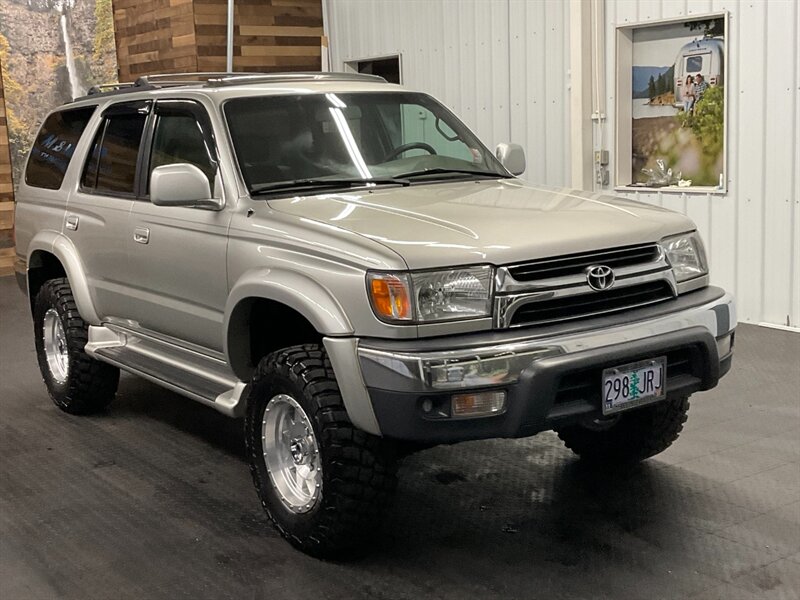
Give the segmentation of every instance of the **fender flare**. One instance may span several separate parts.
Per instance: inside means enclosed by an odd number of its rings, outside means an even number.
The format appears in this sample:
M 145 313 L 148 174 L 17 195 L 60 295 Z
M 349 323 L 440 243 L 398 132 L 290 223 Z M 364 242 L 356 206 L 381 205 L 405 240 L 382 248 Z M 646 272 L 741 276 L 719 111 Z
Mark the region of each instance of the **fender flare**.
M 64 268 L 79 312 L 84 321 L 92 325 L 100 325 L 100 320 L 93 303 L 88 282 L 82 262 L 74 245 L 67 237 L 60 233 L 53 231 L 39 231 L 28 245 L 27 262 L 28 271 L 34 266 L 32 259 L 35 252 L 42 251 L 54 255 L 60 262 Z
M 242 315 L 239 310 L 255 298 L 276 301 L 298 311 L 322 336 L 343 336 L 352 335 L 354 330 L 342 306 L 326 288 L 311 278 L 298 272 L 284 269 L 264 268 L 249 271 L 242 275 L 232 287 L 226 304 L 223 323 L 224 338 L 223 351 L 229 364 L 239 376 L 236 366 L 242 364 L 241 350 L 232 343 Z

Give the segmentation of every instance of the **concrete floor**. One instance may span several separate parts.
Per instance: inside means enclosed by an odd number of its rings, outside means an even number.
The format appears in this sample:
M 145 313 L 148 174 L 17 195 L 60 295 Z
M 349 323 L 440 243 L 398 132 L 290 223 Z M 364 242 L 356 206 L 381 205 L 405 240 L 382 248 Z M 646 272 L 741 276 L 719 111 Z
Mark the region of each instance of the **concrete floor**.
M 259 506 L 243 456 L 242 424 L 134 377 L 123 375 L 117 400 L 107 414 L 86 418 L 64 415 L 50 402 L 37 370 L 29 315 L 12 279 L 0 279 L 0 597 L 4 600 L 51 598 L 99 599 L 410 598 L 702 598 L 707 599 L 800 598 L 800 335 L 740 325 L 734 369 L 715 390 L 694 397 L 686 430 L 670 450 L 626 474 L 599 474 L 581 466 L 551 433 L 524 440 L 479 442 L 430 450 L 405 460 L 398 496 L 385 526 L 383 542 L 360 561 L 341 564 L 314 560 L 295 551 L 271 530 Z

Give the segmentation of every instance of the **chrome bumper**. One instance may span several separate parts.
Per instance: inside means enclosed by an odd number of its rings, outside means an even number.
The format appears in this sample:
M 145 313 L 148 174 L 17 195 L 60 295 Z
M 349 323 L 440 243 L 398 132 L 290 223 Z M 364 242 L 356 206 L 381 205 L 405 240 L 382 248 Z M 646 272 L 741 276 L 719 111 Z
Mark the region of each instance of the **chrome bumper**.
M 372 406 L 365 406 L 368 395 L 374 405 L 376 395 L 371 390 L 415 396 L 450 394 L 459 391 L 500 387 L 511 390 L 518 388 L 522 378 L 527 387 L 529 375 L 549 365 L 560 365 L 562 375 L 569 373 L 563 369 L 571 363 L 585 365 L 585 357 L 594 357 L 595 362 L 607 355 L 609 360 L 633 353 L 659 353 L 667 343 L 680 345 L 682 336 L 688 341 L 702 339 L 709 361 L 715 362 L 713 382 L 697 389 L 711 388 L 722 373 L 718 365 L 731 354 L 731 335 L 737 323 L 733 296 L 716 288 L 708 288 L 686 295 L 700 294 L 701 303 L 685 307 L 689 298 L 676 300 L 676 310 L 661 314 L 651 309 L 592 322 L 592 328 L 567 333 L 547 332 L 523 337 L 519 331 L 423 340 L 400 342 L 362 340 L 348 347 L 358 356 L 347 360 L 348 373 L 343 379 L 336 363 L 345 364 L 341 357 L 330 356 L 349 412 L 352 404 L 358 415 L 354 421 L 372 433 L 379 434 L 381 427 Z M 325 339 L 329 352 L 335 349 Z M 341 340 L 336 351 L 342 354 Z M 358 374 L 351 372 L 358 365 Z

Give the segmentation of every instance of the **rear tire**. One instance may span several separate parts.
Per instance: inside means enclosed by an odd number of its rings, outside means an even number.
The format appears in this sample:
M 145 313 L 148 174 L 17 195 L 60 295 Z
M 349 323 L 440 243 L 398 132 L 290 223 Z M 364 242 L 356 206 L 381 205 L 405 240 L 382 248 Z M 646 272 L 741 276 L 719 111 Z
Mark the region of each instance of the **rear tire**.
M 88 325 L 80 316 L 67 278 L 61 278 L 46 281 L 37 294 L 34 305 L 34 323 L 35 345 L 39 366 L 50 397 L 59 409 L 71 414 L 88 414 L 102 410 L 113 400 L 118 386 L 119 369 L 94 359 L 85 352 L 85 346 L 88 340 Z
M 556 429 L 558 436 L 564 441 L 565 445 L 584 460 L 613 466 L 636 463 L 663 452 L 677 439 L 687 418 L 689 403 L 689 396 L 678 396 L 622 414 L 618 423 L 605 430 L 593 430 L 580 425 L 572 425 Z
M 356 428 L 349 420 L 331 365 L 324 349 L 318 345 L 304 345 L 287 348 L 268 355 L 261 360 L 251 381 L 245 425 L 247 453 L 255 486 L 265 512 L 276 530 L 294 546 L 304 552 L 317 557 L 344 557 L 363 544 L 375 530 L 396 486 L 397 453 L 394 444 Z

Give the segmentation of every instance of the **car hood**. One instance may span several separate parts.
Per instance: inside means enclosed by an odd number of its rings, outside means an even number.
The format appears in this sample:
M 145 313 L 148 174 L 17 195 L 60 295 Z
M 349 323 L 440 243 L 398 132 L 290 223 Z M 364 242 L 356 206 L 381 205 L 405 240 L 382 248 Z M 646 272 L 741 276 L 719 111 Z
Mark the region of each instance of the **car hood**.
M 656 241 L 668 235 L 693 230 L 696 226 L 685 216 L 668 210 L 621 198 L 571 190 L 534 186 L 518 180 L 477 181 L 415 185 L 407 187 L 390 187 L 270 200 L 273 209 L 362 235 L 386 246 L 398 253 L 412 270 L 463 264 L 489 263 L 499 265 L 560 255 Z

